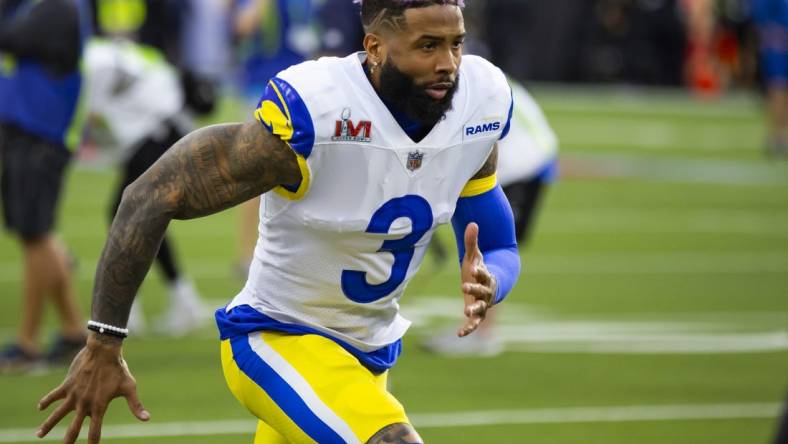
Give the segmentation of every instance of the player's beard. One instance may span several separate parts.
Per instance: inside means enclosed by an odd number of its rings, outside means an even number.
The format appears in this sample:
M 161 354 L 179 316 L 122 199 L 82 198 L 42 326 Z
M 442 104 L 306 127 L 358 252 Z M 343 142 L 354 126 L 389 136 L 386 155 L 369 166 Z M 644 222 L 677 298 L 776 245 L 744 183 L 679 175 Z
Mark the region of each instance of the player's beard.
M 427 86 L 421 86 L 416 84 L 413 78 L 398 69 L 389 57 L 381 67 L 380 84 L 380 94 L 386 101 L 408 117 L 427 127 L 433 127 L 452 107 L 452 99 L 458 87 L 459 76 L 455 77 L 453 84 L 444 97 L 438 100 L 431 97 L 426 92 Z M 449 78 L 437 80 L 441 82 L 450 82 Z

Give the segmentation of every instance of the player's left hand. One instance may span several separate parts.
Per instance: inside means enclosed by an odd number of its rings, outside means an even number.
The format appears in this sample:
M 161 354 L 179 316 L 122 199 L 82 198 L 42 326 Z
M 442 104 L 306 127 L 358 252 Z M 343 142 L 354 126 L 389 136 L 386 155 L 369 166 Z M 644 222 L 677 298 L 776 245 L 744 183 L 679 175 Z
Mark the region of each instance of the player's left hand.
M 482 253 L 478 246 L 478 236 L 479 228 L 476 223 L 469 223 L 466 228 L 464 236 L 465 252 L 462 263 L 461 270 L 462 289 L 465 299 L 465 308 L 464 313 L 467 319 L 463 327 L 458 330 L 458 336 L 463 337 L 475 331 L 484 319 L 488 310 L 493 306 L 497 285 L 495 277 L 487 270 Z

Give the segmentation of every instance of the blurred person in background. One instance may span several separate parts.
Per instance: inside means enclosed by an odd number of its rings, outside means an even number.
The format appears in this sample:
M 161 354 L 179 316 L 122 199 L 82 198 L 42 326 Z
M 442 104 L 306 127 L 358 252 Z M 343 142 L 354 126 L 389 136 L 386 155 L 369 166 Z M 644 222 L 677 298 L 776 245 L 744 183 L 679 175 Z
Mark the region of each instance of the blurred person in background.
M 756 63 L 755 59 L 756 40 L 751 18 L 749 0 L 683 0 L 681 4 L 686 26 L 686 54 L 684 72 L 685 81 L 691 90 L 703 98 L 713 98 L 730 87 L 752 87 L 755 82 Z
M 203 116 L 213 112 L 217 104 L 219 91 L 229 71 L 231 61 L 230 52 L 230 6 L 228 0 L 190 0 L 185 16 L 181 34 L 181 57 L 179 65 L 187 108 L 196 115 Z
M 250 106 L 256 106 L 260 87 L 266 83 L 281 70 L 304 61 L 318 49 L 319 42 L 314 27 L 314 7 L 311 0 L 236 0 L 232 12 L 232 30 L 235 37 L 238 56 L 241 67 L 239 74 L 239 84 L 242 95 Z
M 762 72 L 767 90 L 767 133 L 765 147 L 767 155 L 771 157 L 788 157 L 788 15 L 788 2 L 781 0 L 751 0 L 752 15 L 758 30 L 760 45 L 760 56 Z
M 27 369 L 40 362 L 55 364 L 68 362 L 85 343 L 82 318 L 77 305 L 67 250 L 53 233 L 57 208 L 66 169 L 81 130 L 77 108 L 82 85 L 82 77 L 79 68 L 83 45 L 90 31 L 88 5 L 79 0 L 0 0 L 0 153 L 3 214 L 6 228 L 18 237 L 23 253 L 24 266 L 22 315 L 16 341 L 0 351 L 0 371 Z M 39 343 L 45 299 L 51 297 L 61 324 L 60 331 L 43 359 Z
M 257 106 L 260 88 L 267 84 L 270 79 L 283 69 L 302 62 L 312 56 L 318 49 L 320 43 L 315 31 L 315 6 L 312 0 L 236 0 L 232 12 L 232 28 L 236 43 L 240 65 L 239 88 L 244 105 L 251 109 Z M 237 244 L 237 262 L 234 266 L 236 274 L 242 278 L 246 277 L 256 241 L 259 218 L 258 214 L 261 202 L 259 197 L 240 205 Z
M 129 27 L 136 42 L 158 50 L 172 66 L 177 68 L 187 107 L 184 111 L 200 116 L 212 112 L 215 106 L 220 77 L 227 65 L 226 57 L 228 38 L 226 25 L 228 9 L 225 0 L 91 0 L 95 14 L 93 20 L 95 28 L 121 29 Z
M 686 17 L 687 37 L 687 45 L 685 67 L 685 80 L 690 88 L 697 93 L 704 96 L 712 96 L 719 93 L 721 86 L 720 69 L 715 62 L 714 45 L 716 23 L 714 9 L 715 0 L 682 0 L 681 4 Z
M 512 208 L 518 245 L 522 247 L 528 244 L 544 193 L 557 176 L 558 158 L 558 140 L 537 103 L 522 85 L 509 78 L 513 99 L 515 104 L 508 136 L 499 142 L 498 180 Z M 426 349 L 443 355 L 492 356 L 500 354 L 503 350 L 502 344 L 495 337 L 495 312 L 493 308 L 481 325 L 477 334 L 463 338 L 458 338 L 454 328 L 423 341 L 423 345 Z M 440 266 L 447 258 L 446 249 L 437 237 L 432 240 L 430 248 Z
M 98 1 L 99 30 L 102 34 L 112 38 L 94 38 L 87 47 L 85 58 L 88 116 L 86 138 L 90 143 L 103 145 L 104 151 L 114 151 L 122 164 L 123 173 L 116 188 L 114 201 L 110 211 L 110 221 L 115 216 L 124 190 L 164 154 L 168 148 L 194 128 L 191 120 L 184 112 L 185 100 L 177 72 L 156 48 L 136 43 L 131 39 L 145 19 L 145 15 L 132 13 L 135 1 L 140 9 L 145 5 L 141 0 L 127 0 L 123 3 Z M 156 261 L 166 282 L 169 298 L 169 307 L 156 324 L 156 329 L 162 333 L 181 335 L 199 327 L 209 318 L 209 311 L 202 302 L 191 280 L 186 277 L 178 263 L 171 236 L 165 235 L 158 251 Z M 144 330 L 146 325 L 139 299 L 135 299 L 129 322 L 138 332 Z
M 344 56 L 351 53 L 363 50 L 362 42 L 364 35 L 364 30 L 358 18 L 360 14 L 360 5 L 350 0 L 318 0 L 317 5 L 317 22 L 321 37 L 320 42 L 320 56 Z

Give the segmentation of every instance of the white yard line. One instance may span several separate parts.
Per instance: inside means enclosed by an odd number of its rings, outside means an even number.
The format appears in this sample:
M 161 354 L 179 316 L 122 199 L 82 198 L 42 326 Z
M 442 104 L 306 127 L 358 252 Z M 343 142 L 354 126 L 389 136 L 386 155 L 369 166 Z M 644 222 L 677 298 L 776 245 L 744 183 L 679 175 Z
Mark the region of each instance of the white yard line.
M 715 354 L 768 353 L 788 350 L 788 312 L 765 312 L 743 313 L 738 317 L 730 313 L 665 313 L 661 314 L 647 313 L 607 315 L 601 314 L 569 316 L 530 309 L 513 304 L 502 312 L 500 321 L 495 329 L 495 337 L 507 352 L 532 353 L 651 354 Z M 439 323 L 451 320 L 460 325 L 461 300 L 443 295 L 426 295 L 402 306 L 404 316 L 413 322 L 414 327 L 422 327 L 421 334 L 450 335 L 453 329 L 434 331 Z
M 731 334 L 616 334 L 587 335 L 582 338 L 576 335 L 536 335 L 504 339 L 505 350 L 513 352 L 522 352 L 560 354 L 689 354 L 730 354 L 779 352 L 788 350 L 788 333 L 781 331 Z
M 741 403 L 735 404 L 634 405 L 630 406 L 609 406 L 470 411 L 435 413 L 416 413 L 408 415 L 418 429 L 502 425 L 535 424 L 632 422 L 713 420 L 732 419 L 763 419 L 774 418 L 780 414 L 782 406 L 777 403 Z M 196 421 L 141 424 L 105 425 L 102 435 L 102 440 L 117 439 L 245 434 L 252 435 L 256 425 L 253 419 L 237 420 Z M 0 429 L 0 443 L 22 443 L 39 441 L 34 435 L 35 426 L 27 428 Z M 64 429 L 54 429 L 45 440 L 54 441 L 62 438 Z M 83 429 L 82 438 L 87 434 Z

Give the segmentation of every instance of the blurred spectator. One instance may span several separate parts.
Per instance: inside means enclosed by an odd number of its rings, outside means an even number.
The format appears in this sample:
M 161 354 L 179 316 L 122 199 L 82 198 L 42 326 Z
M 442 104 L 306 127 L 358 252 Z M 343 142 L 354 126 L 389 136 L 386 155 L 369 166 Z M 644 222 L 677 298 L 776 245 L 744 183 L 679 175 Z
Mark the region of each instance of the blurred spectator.
M 233 30 L 237 40 L 239 56 L 242 66 L 240 82 L 243 96 L 256 103 L 268 80 L 282 70 L 307 59 L 320 47 L 314 26 L 314 8 L 311 0 L 236 0 L 233 15 Z
M 771 157 L 788 156 L 788 141 L 786 140 L 788 127 L 788 2 L 781 0 L 752 0 L 752 15 L 758 29 L 760 39 L 761 61 L 762 71 L 766 84 L 768 99 L 768 114 L 766 152 Z
M 751 18 L 750 4 L 748 0 L 718 0 L 717 7 L 717 30 L 714 47 L 717 59 L 722 70 L 723 84 L 735 87 L 754 87 L 757 82 L 757 36 L 755 27 Z
M 29 368 L 40 360 L 39 338 L 45 299 L 51 296 L 61 322 L 61 329 L 45 359 L 50 363 L 68 363 L 85 342 L 84 325 L 76 303 L 68 255 L 64 246 L 53 234 L 56 211 L 65 171 L 80 130 L 77 105 L 83 80 L 78 68 L 84 44 L 90 29 L 88 6 L 79 0 L 3 1 L 0 14 L 0 152 L 2 167 L 2 199 L 6 228 L 18 236 L 24 255 L 23 308 L 17 342 L 7 346 L 0 355 L 0 370 L 12 370 Z
M 85 61 L 89 117 L 87 140 L 100 141 L 116 152 L 123 163 L 123 174 L 116 189 L 114 202 L 110 212 L 110 219 L 114 218 L 124 189 L 141 175 L 175 143 L 192 129 L 191 121 L 183 116 L 184 99 L 176 72 L 156 50 L 121 38 L 111 40 L 95 39 L 87 46 Z M 169 293 L 169 308 L 157 324 L 159 332 L 177 335 L 184 334 L 200 326 L 208 318 L 209 312 L 201 301 L 191 281 L 184 276 L 178 264 L 171 237 L 164 235 L 156 259 L 166 281 Z M 129 321 L 129 327 L 139 332 L 145 327 L 143 314 L 136 299 Z
M 314 5 L 311 0 L 236 0 L 232 20 L 234 33 L 238 46 L 240 62 L 242 66 L 239 80 L 241 95 L 248 106 L 249 114 L 258 101 L 269 79 L 288 67 L 301 62 L 312 56 L 319 48 L 320 43 L 316 34 Z M 259 196 L 241 205 L 237 241 L 238 259 L 235 267 L 238 274 L 245 277 L 257 238 L 258 213 L 260 205 Z
M 202 115 L 212 112 L 216 104 L 219 86 L 224 79 L 231 61 L 229 55 L 230 50 L 229 7 L 227 0 L 190 0 L 184 20 L 181 39 L 181 61 L 182 81 L 187 106 L 196 113 Z
M 181 66 L 182 58 L 182 39 L 185 22 L 191 11 L 192 2 L 188 0 L 144 0 L 145 6 L 145 18 L 138 32 L 138 39 L 140 43 L 157 48 L 162 52 L 168 62 L 176 66 Z M 98 0 L 107 1 L 135 2 L 140 0 Z
M 178 68 L 180 75 L 180 86 L 183 90 L 188 110 L 200 116 L 212 112 L 216 103 L 221 71 L 228 64 L 222 62 L 227 46 L 226 20 L 227 6 L 224 0 L 91 0 L 94 12 L 94 24 L 100 35 L 123 36 L 160 51 L 167 61 Z
M 687 83 L 692 89 L 701 94 L 716 94 L 720 88 L 720 74 L 714 62 L 713 45 L 716 24 L 713 9 L 714 0 L 683 0 L 682 4 L 687 16 L 687 56 L 685 70 L 685 75 Z
M 360 5 L 350 0 L 323 0 L 318 3 L 317 18 L 321 34 L 320 49 L 321 55 L 342 57 L 352 53 L 363 50 L 362 42 L 365 34 L 360 19 Z

